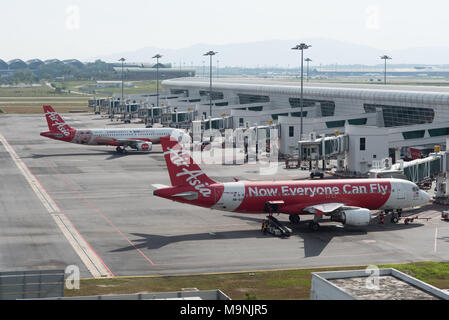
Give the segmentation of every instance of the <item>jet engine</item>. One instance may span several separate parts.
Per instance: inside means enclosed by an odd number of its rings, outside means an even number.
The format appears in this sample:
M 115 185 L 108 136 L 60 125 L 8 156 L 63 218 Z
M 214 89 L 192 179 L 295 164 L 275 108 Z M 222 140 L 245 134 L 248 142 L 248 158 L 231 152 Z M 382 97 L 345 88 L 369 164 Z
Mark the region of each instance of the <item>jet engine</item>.
M 151 151 L 152 149 L 152 143 L 150 142 L 141 142 L 136 144 L 136 149 L 139 151 Z
M 330 220 L 343 223 L 344 225 L 355 226 L 368 226 L 371 220 L 371 214 L 370 210 L 362 208 L 355 209 L 349 209 L 341 211 L 337 215 L 333 215 Z

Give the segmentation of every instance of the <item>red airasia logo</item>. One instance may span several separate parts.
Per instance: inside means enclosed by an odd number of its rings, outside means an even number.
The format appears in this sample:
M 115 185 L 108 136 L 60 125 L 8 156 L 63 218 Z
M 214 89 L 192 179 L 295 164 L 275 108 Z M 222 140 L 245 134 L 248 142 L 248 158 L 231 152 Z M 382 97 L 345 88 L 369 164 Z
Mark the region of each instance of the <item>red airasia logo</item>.
M 141 147 L 142 150 L 147 151 L 149 150 L 149 145 L 147 144 L 142 144 Z

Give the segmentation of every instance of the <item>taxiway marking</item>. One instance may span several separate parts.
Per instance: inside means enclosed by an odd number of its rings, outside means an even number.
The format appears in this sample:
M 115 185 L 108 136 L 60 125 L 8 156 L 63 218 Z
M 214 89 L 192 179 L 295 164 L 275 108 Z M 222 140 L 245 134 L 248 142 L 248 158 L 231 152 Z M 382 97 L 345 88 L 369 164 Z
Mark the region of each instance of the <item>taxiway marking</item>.
M 89 244 L 76 229 L 69 219 L 52 198 L 38 180 L 31 172 L 28 167 L 19 156 L 8 142 L 4 136 L 0 132 L 0 141 L 6 150 L 10 155 L 12 159 L 40 201 L 50 214 L 59 228 L 94 278 L 98 278 L 108 276 L 114 276 L 109 269 Z

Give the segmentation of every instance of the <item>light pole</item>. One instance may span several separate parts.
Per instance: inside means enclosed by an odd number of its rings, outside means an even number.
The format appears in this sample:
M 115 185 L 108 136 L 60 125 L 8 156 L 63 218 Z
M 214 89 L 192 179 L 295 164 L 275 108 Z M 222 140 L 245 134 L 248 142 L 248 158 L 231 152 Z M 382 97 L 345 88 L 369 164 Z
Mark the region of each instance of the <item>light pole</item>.
M 124 103 L 124 62 L 126 59 L 122 57 L 122 58 L 118 60 L 121 61 L 121 107 L 123 107 Z
M 313 61 L 311 60 L 313 59 L 307 58 L 305 60 L 307 63 L 307 82 L 309 82 L 309 62 Z
M 380 59 L 383 59 L 385 64 L 384 69 L 384 82 L 385 86 L 387 84 L 386 80 L 387 66 L 387 60 L 391 60 L 392 58 L 386 55 L 382 56 L 381 55 Z
M 217 80 L 219 77 L 219 60 L 217 60 Z
M 303 60 L 303 51 L 311 47 L 311 45 L 307 45 L 307 44 L 302 43 L 290 49 L 295 50 L 301 50 L 301 81 L 300 100 L 300 110 L 301 114 L 300 121 L 300 141 L 302 140 L 303 136 Z M 300 156 L 302 156 L 302 153 L 300 149 Z
M 209 56 L 210 58 L 210 88 L 209 92 L 210 108 L 210 117 L 212 120 L 212 57 L 219 52 L 210 51 L 206 53 L 202 56 Z
M 159 58 L 163 57 L 161 56 L 163 55 L 157 54 L 151 58 L 156 58 L 157 62 L 156 63 L 156 68 L 157 74 L 156 72 L 157 90 L 157 96 L 156 94 L 157 100 L 157 105 L 158 109 L 160 105 L 159 102 Z M 152 115 L 151 113 L 152 120 L 152 124 L 154 123 L 153 118 L 153 107 L 152 109 Z

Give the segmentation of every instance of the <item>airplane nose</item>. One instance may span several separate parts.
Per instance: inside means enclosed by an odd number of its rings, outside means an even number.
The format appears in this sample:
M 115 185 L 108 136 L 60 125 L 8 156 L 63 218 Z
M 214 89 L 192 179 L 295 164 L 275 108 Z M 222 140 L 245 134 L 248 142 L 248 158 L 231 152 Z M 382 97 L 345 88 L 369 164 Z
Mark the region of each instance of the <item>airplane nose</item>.
M 430 202 L 431 198 L 429 194 L 426 192 L 421 190 L 421 192 L 420 190 L 422 198 L 426 203 L 429 202 Z

